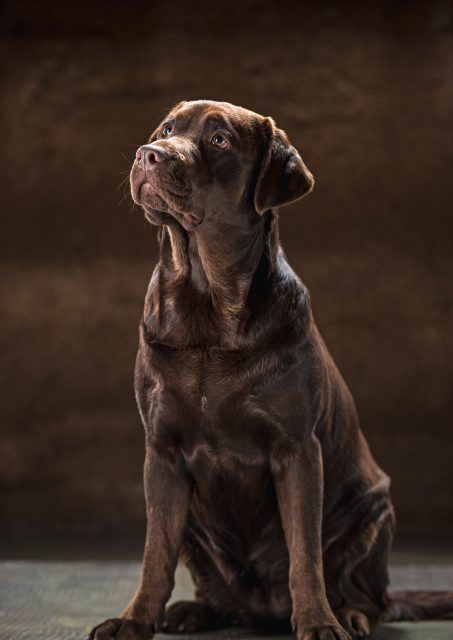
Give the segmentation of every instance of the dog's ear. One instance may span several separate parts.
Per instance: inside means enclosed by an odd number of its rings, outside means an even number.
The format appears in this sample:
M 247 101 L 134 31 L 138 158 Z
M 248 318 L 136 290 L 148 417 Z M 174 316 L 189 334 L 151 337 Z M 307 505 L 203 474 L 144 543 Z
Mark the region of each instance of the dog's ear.
M 266 145 L 257 180 L 254 197 L 255 210 L 261 215 L 269 209 L 290 203 L 302 197 L 311 191 L 314 185 L 314 177 L 305 165 L 296 149 L 291 145 L 284 131 L 277 128 L 271 118 L 265 118 L 262 123 L 266 140 Z

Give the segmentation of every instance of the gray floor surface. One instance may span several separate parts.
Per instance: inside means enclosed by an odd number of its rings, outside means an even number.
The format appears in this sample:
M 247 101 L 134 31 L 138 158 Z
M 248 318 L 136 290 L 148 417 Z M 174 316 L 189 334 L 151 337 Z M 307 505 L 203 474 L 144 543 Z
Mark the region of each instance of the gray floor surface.
M 76 561 L 57 562 L 41 561 L 2 561 L 0 565 L 0 640 L 85 640 L 89 629 L 95 624 L 121 610 L 133 593 L 137 584 L 140 568 L 140 563 L 128 561 Z M 391 571 L 392 588 L 406 588 L 453 589 L 453 563 L 432 564 L 426 562 L 393 564 Z M 427 623 L 394 623 L 385 625 L 372 635 L 374 640 L 453 640 L 453 622 L 431 622 Z M 179 567 L 172 600 L 191 597 L 192 587 L 189 575 L 183 567 Z M 245 640 L 252 637 L 250 633 L 239 629 L 231 629 L 213 634 L 198 634 L 204 640 L 231 638 Z M 165 635 L 158 638 L 170 640 L 172 636 Z

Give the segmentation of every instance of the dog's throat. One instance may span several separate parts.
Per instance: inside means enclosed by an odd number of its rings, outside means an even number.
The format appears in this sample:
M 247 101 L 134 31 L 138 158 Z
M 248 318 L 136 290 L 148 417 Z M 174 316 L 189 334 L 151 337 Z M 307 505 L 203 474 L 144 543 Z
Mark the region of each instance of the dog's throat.
M 145 312 L 145 321 L 154 342 L 173 348 L 219 348 L 234 349 L 237 344 L 237 339 L 249 318 L 248 298 L 255 283 L 258 267 L 263 264 L 265 249 L 264 229 L 257 229 L 247 237 L 243 235 L 236 238 L 217 235 L 204 236 L 195 232 L 189 233 L 178 226 L 162 226 L 160 238 L 160 258 L 148 294 Z
M 186 277 L 198 291 L 211 294 L 215 304 L 222 300 L 224 307 L 236 310 L 237 304 L 248 290 L 251 281 L 262 256 L 265 247 L 264 240 L 264 230 L 260 227 L 246 236 L 242 235 L 237 236 L 232 232 L 205 235 L 196 232 L 188 233 L 177 227 L 168 227 L 166 233 L 169 244 L 169 249 L 163 244 L 161 249 L 170 255 L 174 273 L 177 278 Z

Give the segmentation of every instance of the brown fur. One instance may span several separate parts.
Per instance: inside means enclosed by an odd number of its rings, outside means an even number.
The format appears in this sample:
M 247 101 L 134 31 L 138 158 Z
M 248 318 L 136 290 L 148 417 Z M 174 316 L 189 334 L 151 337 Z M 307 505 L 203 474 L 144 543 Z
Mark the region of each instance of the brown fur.
M 384 617 L 452 615 L 453 597 L 446 593 L 434 602 L 421 595 L 412 607 L 406 594 L 392 604 L 387 591 L 387 560 L 395 523 L 388 478 L 378 467 L 361 432 L 351 394 L 333 362 L 314 323 L 308 291 L 289 266 L 279 243 L 276 208 L 310 192 L 314 180 L 297 152 L 271 119 L 226 103 L 201 101 L 178 104 L 151 137 L 150 144 L 140 147 L 131 174 L 131 193 L 151 223 L 159 225 L 160 258 L 146 296 L 135 375 L 136 395 L 146 434 L 145 488 L 148 524 L 141 581 L 134 599 L 119 617 L 106 621 L 91 631 L 92 640 L 148 638 L 158 626 L 170 632 L 206 630 L 236 623 L 270 631 L 296 629 L 299 640 L 344 640 L 351 635 L 368 635 Z M 196 585 L 196 602 L 178 602 L 164 613 L 174 582 L 174 572 L 179 556 L 187 564 Z

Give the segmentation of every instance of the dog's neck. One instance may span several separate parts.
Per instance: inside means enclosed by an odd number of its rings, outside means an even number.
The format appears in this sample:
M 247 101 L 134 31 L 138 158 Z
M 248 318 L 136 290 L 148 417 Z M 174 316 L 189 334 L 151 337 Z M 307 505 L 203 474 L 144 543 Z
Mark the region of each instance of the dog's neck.
M 226 344 L 234 344 L 242 322 L 246 322 L 248 314 L 247 304 L 259 268 L 264 271 L 263 277 L 267 277 L 274 264 L 278 245 L 276 216 L 270 213 L 246 231 L 229 226 L 218 225 L 214 228 L 202 225 L 194 231 L 188 232 L 178 225 L 164 225 L 160 233 L 160 259 L 157 269 L 160 276 L 154 278 L 148 308 L 156 320 L 152 324 L 159 329 L 163 340 L 171 343 L 174 335 L 186 339 L 189 326 L 198 335 L 202 328 L 195 325 L 207 325 L 216 326 L 219 341 Z M 187 329 L 181 325 L 181 307 L 187 311 Z M 178 313 L 173 312 L 177 305 Z M 167 337 L 171 330 L 172 338 Z
M 233 228 L 229 228 L 210 230 L 202 229 L 188 235 L 188 253 L 190 264 L 190 275 L 193 285 L 199 290 L 211 294 L 214 306 L 220 305 L 221 308 L 240 305 L 249 287 L 264 249 L 264 226 L 259 224 L 254 228 L 242 234 Z
M 172 227 L 167 227 L 171 249 L 171 253 L 175 278 L 187 278 L 193 288 L 201 294 L 211 298 L 213 309 L 226 317 L 238 317 L 243 309 L 252 280 L 265 248 L 265 224 L 261 222 L 245 233 L 230 226 L 211 228 L 201 227 L 182 238 L 177 236 L 181 231 Z

